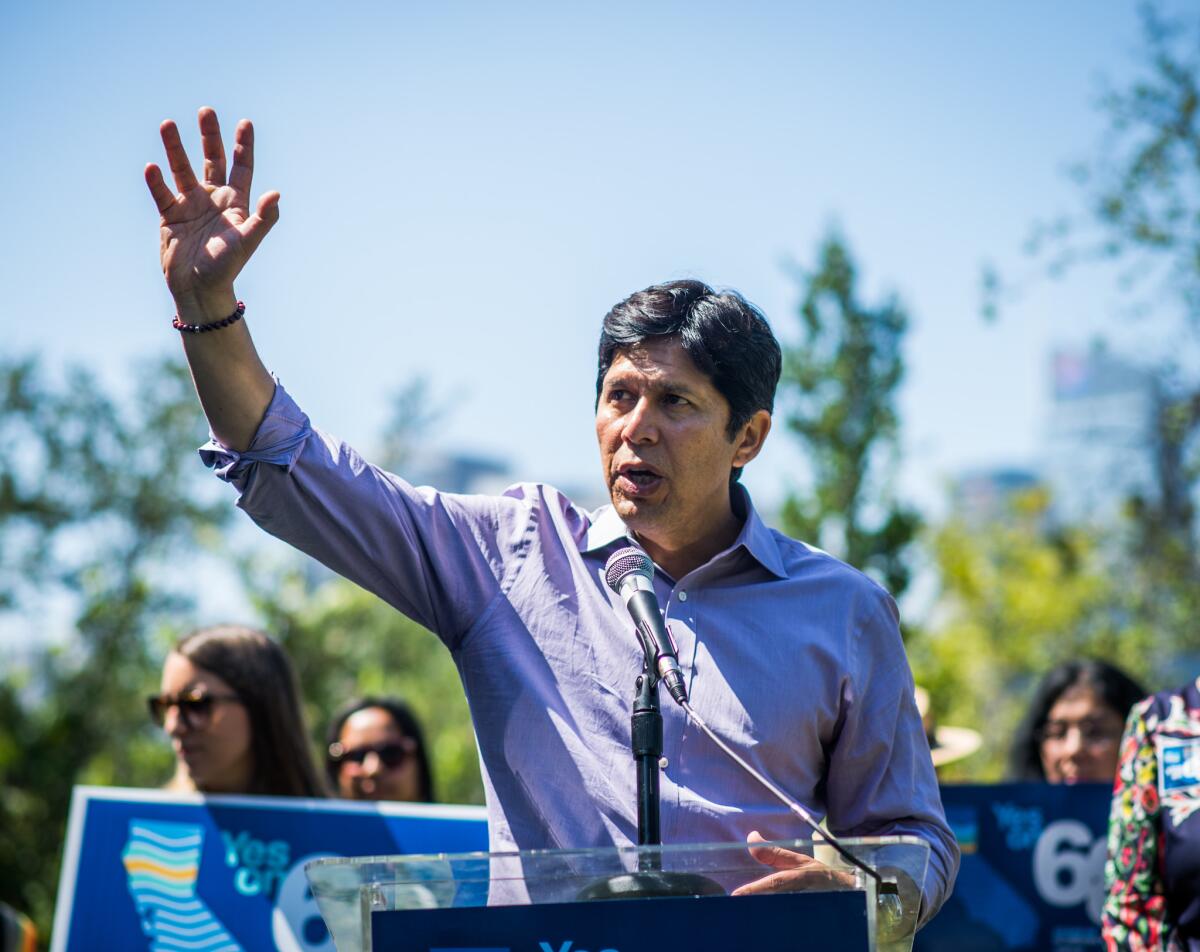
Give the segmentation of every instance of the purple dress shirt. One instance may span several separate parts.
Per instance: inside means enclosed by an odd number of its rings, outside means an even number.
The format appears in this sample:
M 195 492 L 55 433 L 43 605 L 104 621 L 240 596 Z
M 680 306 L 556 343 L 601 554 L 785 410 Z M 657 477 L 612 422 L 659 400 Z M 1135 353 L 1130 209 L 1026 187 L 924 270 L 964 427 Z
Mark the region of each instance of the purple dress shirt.
M 611 506 L 588 513 L 545 484 L 520 484 L 495 497 L 448 494 L 416 487 L 367 463 L 351 448 L 316 429 L 279 385 L 251 446 L 241 455 L 212 442 L 201 451 L 205 461 L 240 490 L 239 504 L 260 526 L 362 586 L 438 635 L 452 653 L 472 712 L 481 757 L 492 851 L 636 843 L 636 782 L 630 747 L 630 707 L 643 656 L 624 605 L 603 581 L 606 558 L 631 540 Z M 950 890 L 959 855 L 944 815 L 891 597 L 868 578 L 827 554 L 765 527 L 741 489 L 744 524 L 734 545 L 676 581 L 657 571 L 654 586 L 675 641 L 693 707 L 722 738 L 841 836 L 915 834 L 931 844 L 930 866 L 923 885 L 922 919 L 932 916 Z M 661 778 L 662 837 L 665 843 L 739 841 L 754 829 L 770 840 L 809 836 L 800 821 L 722 754 L 663 694 L 665 768 Z

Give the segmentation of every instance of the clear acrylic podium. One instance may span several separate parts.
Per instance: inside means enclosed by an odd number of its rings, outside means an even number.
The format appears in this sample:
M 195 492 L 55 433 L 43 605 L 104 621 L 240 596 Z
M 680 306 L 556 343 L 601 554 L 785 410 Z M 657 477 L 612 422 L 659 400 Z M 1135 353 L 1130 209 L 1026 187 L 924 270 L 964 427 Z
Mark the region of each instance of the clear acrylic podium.
M 923 883 L 929 856 L 929 844 L 912 836 L 840 840 L 856 858 L 902 884 L 898 896 L 877 896 L 874 880 L 813 840 L 771 841 L 771 845 L 811 856 L 843 876 L 818 876 L 818 883 L 765 895 L 728 896 L 734 889 L 777 872 L 753 859 L 744 842 L 495 853 L 440 854 L 318 859 L 305 866 L 310 886 L 338 952 L 426 952 L 430 948 L 538 950 L 541 943 L 548 948 L 622 952 L 663 948 L 664 927 L 675 931 L 689 950 L 754 948 L 758 942 L 742 930 L 769 930 L 774 949 L 835 949 L 904 952 L 911 951 L 918 913 L 918 898 L 913 884 Z M 580 898 L 597 892 L 596 884 L 661 872 L 667 879 L 714 884 L 686 895 L 650 896 L 617 895 L 601 899 Z M 645 943 L 639 942 L 636 922 L 645 921 Z M 690 925 L 699 935 L 682 935 Z

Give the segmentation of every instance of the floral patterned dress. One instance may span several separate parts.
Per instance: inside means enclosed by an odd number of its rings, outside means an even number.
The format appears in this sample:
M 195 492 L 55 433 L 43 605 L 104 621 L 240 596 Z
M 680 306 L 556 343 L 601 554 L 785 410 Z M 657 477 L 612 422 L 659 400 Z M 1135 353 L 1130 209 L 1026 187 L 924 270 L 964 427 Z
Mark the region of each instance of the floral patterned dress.
M 1107 897 L 1103 913 L 1103 935 L 1109 952 L 1153 950 L 1160 952 L 1200 952 L 1200 679 L 1181 690 L 1157 694 L 1133 707 L 1122 742 L 1110 820 L 1106 871 Z

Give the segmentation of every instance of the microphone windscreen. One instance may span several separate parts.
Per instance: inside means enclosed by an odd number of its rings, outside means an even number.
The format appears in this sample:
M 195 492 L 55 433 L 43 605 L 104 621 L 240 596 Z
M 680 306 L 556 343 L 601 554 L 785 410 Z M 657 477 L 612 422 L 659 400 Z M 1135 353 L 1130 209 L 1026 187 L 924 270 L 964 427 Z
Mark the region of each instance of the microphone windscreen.
M 652 561 L 648 555 L 640 549 L 630 546 L 617 551 L 607 560 L 605 574 L 606 582 L 613 591 L 619 594 L 621 581 L 630 574 L 639 574 L 648 579 L 653 579 L 654 570 Z

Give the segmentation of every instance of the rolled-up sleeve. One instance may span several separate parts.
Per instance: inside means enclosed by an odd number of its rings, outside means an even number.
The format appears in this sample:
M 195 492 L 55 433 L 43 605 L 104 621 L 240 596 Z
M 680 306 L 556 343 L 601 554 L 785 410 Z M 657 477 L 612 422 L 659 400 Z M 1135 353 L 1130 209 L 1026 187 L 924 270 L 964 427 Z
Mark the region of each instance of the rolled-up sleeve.
M 364 461 L 352 448 L 315 428 L 279 383 L 256 435 L 246 451 L 236 452 L 213 439 L 199 450 L 205 464 L 239 491 L 238 505 L 261 527 L 368 590 L 440 636 L 452 650 L 513 576 L 533 528 L 529 502 L 518 490 L 501 496 L 471 496 L 441 493 L 427 487 L 417 487 Z

